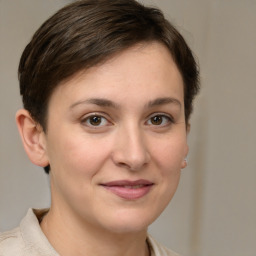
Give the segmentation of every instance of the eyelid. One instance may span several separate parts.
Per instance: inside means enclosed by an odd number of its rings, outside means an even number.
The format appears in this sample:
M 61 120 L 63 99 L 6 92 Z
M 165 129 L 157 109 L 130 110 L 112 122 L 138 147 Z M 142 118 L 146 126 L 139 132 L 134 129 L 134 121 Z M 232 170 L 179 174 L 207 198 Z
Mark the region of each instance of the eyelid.
M 86 126 L 93 129 L 98 129 L 103 128 L 105 127 L 113 124 L 112 120 L 111 122 L 109 115 L 108 117 L 107 114 L 100 112 L 92 112 L 90 113 L 89 113 L 85 115 L 83 115 L 82 119 L 81 117 L 81 121 L 80 121 L 82 125 Z M 86 123 L 91 117 L 95 117 L 96 116 L 104 119 L 108 122 L 107 123 L 106 125 L 93 126 L 95 125 L 86 124 Z
M 152 126 L 159 127 L 164 127 L 169 125 L 175 123 L 175 121 L 172 115 L 166 113 L 160 112 L 155 112 L 157 113 L 150 114 L 146 120 L 146 123 L 152 118 L 156 116 L 160 116 L 168 119 L 169 123 L 168 121 L 168 124 L 162 125 L 163 124 L 159 125 L 153 125 L 152 123 Z

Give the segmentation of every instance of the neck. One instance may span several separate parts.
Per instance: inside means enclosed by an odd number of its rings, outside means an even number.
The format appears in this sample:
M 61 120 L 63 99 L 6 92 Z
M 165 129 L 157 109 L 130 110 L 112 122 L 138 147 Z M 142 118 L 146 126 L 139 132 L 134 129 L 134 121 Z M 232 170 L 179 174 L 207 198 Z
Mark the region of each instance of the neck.
M 108 230 L 101 229 L 78 218 L 71 217 L 66 211 L 64 216 L 57 209 L 51 208 L 48 214 L 42 219 L 41 226 L 42 230 L 51 244 L 60 255 L 65 256 L 96 256 L 100 255 L 109 256 L 148 256 L 150 253 L 146 241 L 147 232 L 146 230 L 138 232 L 122 233 L 115 233 Z

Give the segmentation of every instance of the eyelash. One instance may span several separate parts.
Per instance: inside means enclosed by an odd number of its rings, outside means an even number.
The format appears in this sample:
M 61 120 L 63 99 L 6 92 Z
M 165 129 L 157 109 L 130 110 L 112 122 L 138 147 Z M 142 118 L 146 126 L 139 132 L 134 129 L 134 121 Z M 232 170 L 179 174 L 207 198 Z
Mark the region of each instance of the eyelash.
M 174 123 L 173 117 L 170 116 L 166 114 L 156 113 L 152 115 L 149 118 L 146 122 L 146 124 L 151 125 L 157 127 L 165 127 L 173 123 Z M 152 122 L 154 118 L 160 118 L 160 124 L 152 124 Z M 151 124 L 148 124 L 148 122 L 151 122 Z M 159 121 L 159 119 L 157 120 L 155 121 Z M 163 123 L 164 121 L 164 125 Z
M 84 117 L 81 121 L 81 124 L 91 128 L 96 129 L 108 126 L 112 124 L 113 124 L 109 119 L 105 117 L 101 114 L 93 113 L 88 116 Z M 166 114 L 156 113 L 152 114 L 154 115 L 149 116 L 149 117 L 145 123 L 147 125 L 157 127 L 165 127 L 173 123 L 174 123 L 173 117 L 170 116 Z M 95 125 L 91 123 L 94 121 L 96 122 L 99 121 L 99 122 L 100 123 Z M 158 124 L 153 124 L 152 121 L 161 122 Z M 103 121 L 103 125 L 102 123 Z
M 106 117 L 105 117 L 101 114 L 93 113 L 95 114 L 91 114 L 88 116 L 84 117 L 81 121 L 82 124 L 88 126 L 88 127 L 96 129 L 100 127 L 104 127 L 112 124 L 111 123 Z M 100 124 L 98 125 L 96 125 L 98 124 L 94 125 L 90 122 L 93 121 L 93 118 L 95 119 L 94 121 L 100 121 Z M 102 120 L 104 120 L 103 126 L 102 124 Z

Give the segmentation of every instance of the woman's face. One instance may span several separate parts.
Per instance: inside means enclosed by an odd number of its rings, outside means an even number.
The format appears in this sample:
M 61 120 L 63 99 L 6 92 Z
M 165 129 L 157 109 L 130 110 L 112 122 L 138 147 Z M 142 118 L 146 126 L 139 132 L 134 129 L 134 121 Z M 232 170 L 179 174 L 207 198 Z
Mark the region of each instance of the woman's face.
M 48 119 L 48 130 L 45 136 L 46 150 L 51 169 L 52 209 L 57 209 L 61 212 L 97 228 L 119 233 L 132 232 L 143 230 L 157 218 L 167 205 L 175 193 L 188 149 L 186 139 L 186 128 L 184 116 L 184 107 L 183 84 L 182 78 L 168 50 L 158 42 L 134 47 L 120 53 L 110 60 L 99 66 L 91 68 L 83 73 L 78 74 L 58 87 L 54 92 L 49 102 Z

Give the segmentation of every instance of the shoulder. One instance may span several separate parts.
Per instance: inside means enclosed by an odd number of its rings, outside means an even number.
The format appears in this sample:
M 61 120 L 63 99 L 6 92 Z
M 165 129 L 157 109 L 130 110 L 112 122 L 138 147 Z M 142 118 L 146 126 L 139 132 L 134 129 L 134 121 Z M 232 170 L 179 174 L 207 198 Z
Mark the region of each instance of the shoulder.
M 180 256 L 180 255 L 169 249 L 162 245 L 152 237 L 150 236 L 148 236 L 148 241 L 154 256 Z
M 6 232 L 0 234 L 0 256 L 11 256 L 22 255 L 21 251 L 22 252 L 25 246 L 24 242 L 22 238 L 21 233 L 19 228 L 17 228 L 10 231 Z
M 48 256 L 59 256 L 57 254 L 49 243 L 47 239 L 44 235 L 40 227 L 39 219 L 48 211 L 44 209 L 40 210 L 35 210 L 29 209 L 26 216 L 22 220 L 18 228 L 12 230 L 4 233 L 0 233 L 0 256 L 25 256 L 30 255 L 43 256 L 47 255 Z

